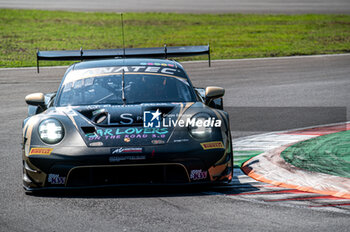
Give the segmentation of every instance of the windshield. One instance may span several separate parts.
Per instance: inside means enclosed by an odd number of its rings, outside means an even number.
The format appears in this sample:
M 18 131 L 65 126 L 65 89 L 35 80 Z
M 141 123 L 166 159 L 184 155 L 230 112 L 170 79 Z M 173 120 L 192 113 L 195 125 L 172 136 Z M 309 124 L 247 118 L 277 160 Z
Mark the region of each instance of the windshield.
M 125 104 L 149 103 L 156 102 L 192 102 L 196 100 L 186 79 L 156 74 L 124 74 L 124 88 L 122 83 L 123 75 L 121 74 L 117 74 L 115 75 L 91 77 L 66 83 L 62 86 L 61 93 L 58 102 L 58 106 L 79 105 L 106 104 L 124 104 L 125 100 Z M 124 91 L 124 102 L 122 96 L 123 89 Z

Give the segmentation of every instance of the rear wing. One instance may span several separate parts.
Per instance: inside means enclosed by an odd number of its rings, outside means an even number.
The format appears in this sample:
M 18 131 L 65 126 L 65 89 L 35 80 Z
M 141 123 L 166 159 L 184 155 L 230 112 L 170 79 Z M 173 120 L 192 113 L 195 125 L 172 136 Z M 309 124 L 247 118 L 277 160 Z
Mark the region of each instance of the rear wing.
M 39 61 L 42 60 L 59 61 L 94 60 L 98 59 L 119 58 L 162 58 L 166 59 L 174 57 L 199 56 L 197 55 L 208 55 L 208 61 L 209 67 L 211 66 L 210 51 L 210 45 L 198 46 L 184 46 L 168 47 L 165 45 L 164 47 L 144 48 L 136 48 L 114 49 L 106 49 L 84 50 L 82 48 L 79 50 L 73 50 L 51 51 L 41 51 L 37 50 L 37 70 L 39 74 Z

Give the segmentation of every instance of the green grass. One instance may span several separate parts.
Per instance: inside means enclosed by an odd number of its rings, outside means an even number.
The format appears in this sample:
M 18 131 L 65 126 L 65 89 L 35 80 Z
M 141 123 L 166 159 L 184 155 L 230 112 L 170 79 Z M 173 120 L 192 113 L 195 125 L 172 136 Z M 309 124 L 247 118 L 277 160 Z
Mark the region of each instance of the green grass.
M 321 136 L 309 140 L 303 141 L 289 147 L 282 152 L 281 155 L 286 161 L 297 167 L 311 171 L 350 178 L 350 130 Z
M 234 149 L 234 168 L 241 167 L 243 163 L 254 157 L 264 152 L 262 151 L 235 151 Z
M 145 47 L 162 46 L 166 42 L 169 46 L 186 45 L 202 45 L 210 42 L 212 49 L 212 59 L 219 59 L 282 56 L 339 53 L 350 52 L 350 15 L 260 15 L 230 14 L 186 14 L 164 13 L 125 13 L 124 17 L 125 23 L 125 39 L 126 47 Z M 35 49 L 46 50 L 80 49 L 81 45 L 85 49 L 119 48 L 122 46 L 120 15 L 113 13 L 97 13 L 27 10 L 12 10 L 0 9 L 0 67 L 35 66 Z M 56 62 L 42 62 L 42 65 L 59 65 L 68 63 Z M 205 59 L 205 57 L 195 57 L 189 59 Z

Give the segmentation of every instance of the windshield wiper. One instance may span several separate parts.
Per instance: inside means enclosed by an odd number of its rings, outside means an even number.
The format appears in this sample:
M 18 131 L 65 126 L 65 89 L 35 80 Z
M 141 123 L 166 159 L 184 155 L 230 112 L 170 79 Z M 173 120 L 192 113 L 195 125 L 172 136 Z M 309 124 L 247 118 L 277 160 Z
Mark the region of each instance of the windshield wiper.
M 122 99 L 124 103 L 124 105 L 126 105 L 125 90 L 125 81 L 124 80 L 125 72 L 123 68 L 122 73 Z

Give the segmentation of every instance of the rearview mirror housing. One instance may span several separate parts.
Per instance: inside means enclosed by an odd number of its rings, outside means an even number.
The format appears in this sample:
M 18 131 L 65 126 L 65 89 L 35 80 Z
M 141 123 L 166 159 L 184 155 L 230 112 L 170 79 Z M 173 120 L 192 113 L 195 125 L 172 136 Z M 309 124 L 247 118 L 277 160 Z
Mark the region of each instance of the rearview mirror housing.
M 209 106 L 210 107 L 223 110 L 223 97 L 225 92 L 224 88 L 212 86 L 210 86 L 205 89 L 205 104 Z
M 45 97 L 43 93 L 32 93 L 34 94 L 30 94 L 25 97 L 25 100 L 28 105 L 39 106 L 45 108 Z
M 220 98 L 224 96 L 225 90 L 224 88 L 212 86 L 208 86 L 207 88 L 206 86 L 205 95 L 207 99 L 209 99 L 213 100 L 214 99 Z

